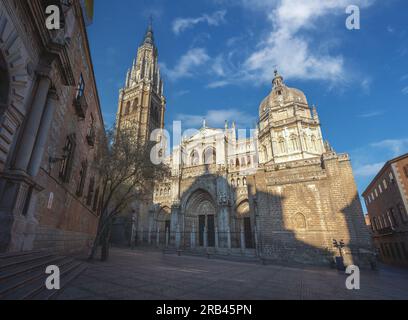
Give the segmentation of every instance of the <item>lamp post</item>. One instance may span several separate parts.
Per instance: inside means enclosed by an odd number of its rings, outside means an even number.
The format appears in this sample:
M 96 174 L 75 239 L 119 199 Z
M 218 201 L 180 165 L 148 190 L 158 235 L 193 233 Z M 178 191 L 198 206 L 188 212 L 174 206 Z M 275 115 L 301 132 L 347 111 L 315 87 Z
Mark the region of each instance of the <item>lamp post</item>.
M 335 239 L 333 239 L 333 246 L 339 250 L 339 252 L 340 256 L 335 258 L 336 260 L 336 265 L 338 270 L 343 271 L 345 270 L 344 259 L 342 250 L 345 246 L 345 244 L 343 240 L 338 241 Z

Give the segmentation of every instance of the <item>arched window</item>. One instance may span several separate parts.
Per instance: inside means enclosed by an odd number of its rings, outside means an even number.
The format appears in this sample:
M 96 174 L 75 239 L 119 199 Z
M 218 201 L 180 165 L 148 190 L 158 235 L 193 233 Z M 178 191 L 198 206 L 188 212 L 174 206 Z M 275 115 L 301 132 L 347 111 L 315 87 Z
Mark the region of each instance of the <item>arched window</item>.
M 250 166 L 251 164 L 251 158 L 249 155 L 247 158 L 247 165 Z
M 303 148 L 308 149 L 308 141 L 306 133 L 305 135 L 304 133 L 302 137 L 303 141 L 303 145 L 304 144 Z
M 239 177 L 237 180 L 237 186 L 239 187 L 241 184 L 241 180 Z
M 291 139 L 290 137 L 292 151 L 296 151 L 299 150 L 298 137 L 295 135 L 291 135 Z
M 280 153 L 285 153 L 287 152 L 286 147 L 285 140 L 282 136 L 279 140 L 279 147 Z
M 123 111 L 124 116 L 125 115 L 128 115 L 130 111 L 130 102 L 127 102 Z
M 297 229 L 306 229 L 307 225 L 306 224 L 306 219 L 304 215 L 300 213 L 297 213 L 294 217 L 294 227 Z
M 240 167 L 240 161 L 237 157 L 236 162 L 236 167 Z
M 190 164 L 193 166 L 199 165 L 199 155 L 197 151 L 195 150 L 193 150 L 190 156 Z
M 313 134 L 311 137 L 311 145 L 313 150 L 316 151 L 317 151 L 317 147 L 316 138 Z
M 247 186 L 247 180 L 245 176 L 243 179 L 243 185 L 246 186 Z
M 136 98 L 133 105 L 133 112 L 136 112 L 139 105 L 139 100 L 140 99 Z
M 216 150 L 212 147 L 210 147 L 206 149 L 203 154 L 203 158 L 204 164 L 208 165 L 217 163 L 216 162 Z
M 0 52 L 0 115 L 6 106 L 8 102 L 9 89 L 10 83 L 9 75 L 7 69 L 7 65 Z

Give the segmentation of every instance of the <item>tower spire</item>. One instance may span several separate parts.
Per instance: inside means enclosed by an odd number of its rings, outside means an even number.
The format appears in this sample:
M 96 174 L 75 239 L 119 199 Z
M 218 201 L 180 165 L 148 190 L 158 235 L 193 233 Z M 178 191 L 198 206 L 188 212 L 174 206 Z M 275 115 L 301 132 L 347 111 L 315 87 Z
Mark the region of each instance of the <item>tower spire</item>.
M 154 46 L 154 42 L 153 25 L 153 17 L 152 14 L 149 18 L 149 22 L 148 25 L 144 38 L 143 44 L 150 44 Z

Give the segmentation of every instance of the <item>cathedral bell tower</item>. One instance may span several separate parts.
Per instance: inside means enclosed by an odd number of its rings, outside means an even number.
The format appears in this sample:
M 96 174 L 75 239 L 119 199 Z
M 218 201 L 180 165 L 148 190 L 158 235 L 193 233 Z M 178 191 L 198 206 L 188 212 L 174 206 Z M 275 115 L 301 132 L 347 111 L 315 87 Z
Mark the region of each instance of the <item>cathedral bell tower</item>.
M 134 59 L 132 67 L 128 70 L 124 87 L 120 91 L 117 118 L 117 130 L 129 126 L 134 126 L 137 131 L 137 139 L 142 144 L 146 143 L 150 138 L 150 134 L 154 129 L 164 129 L 164 117 L 166 102 L 163 92 L 163 84 L 158 63 L 158 51 L 154 41 L 154 35 L 151 21 L 150 22 L 141 45 L 138 49 L 136 58 Z

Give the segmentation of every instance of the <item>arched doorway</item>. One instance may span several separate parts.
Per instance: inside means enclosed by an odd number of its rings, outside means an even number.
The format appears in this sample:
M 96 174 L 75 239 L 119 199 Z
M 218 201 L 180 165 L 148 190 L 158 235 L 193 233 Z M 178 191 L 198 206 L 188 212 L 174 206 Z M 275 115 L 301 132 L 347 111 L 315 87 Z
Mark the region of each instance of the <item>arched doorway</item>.
M 240 203 L 236 210 L 236 232 L 240 235 L 243 230 L 244 235 L 245 247 L 249 249 L 254 248 L 254 235 L 252 229 L 252 224 L 250 210 L 249 202 L 247 200 Z
M 7 107 L 9 94 L 10 86 L 10 80 L 7 65 L 5 60 L 1 52 L 0 53 L 0 116 L 3 114 Z
M 186 229 L 193 233 L 196 233 L 198 247 L 215 247 L 216 243 L 216 207 L 210 194 L 204 190 L 197 190 L 188 199 L 186 207 Z
M 170 243 L 171 225 L 171 209 L 168 207 L 165 207 L 161 208 L 157 216 L 156 222 L 157 228 L 157 232 L 159 232 L 159 240 L 160 244 L 166 244 Z

